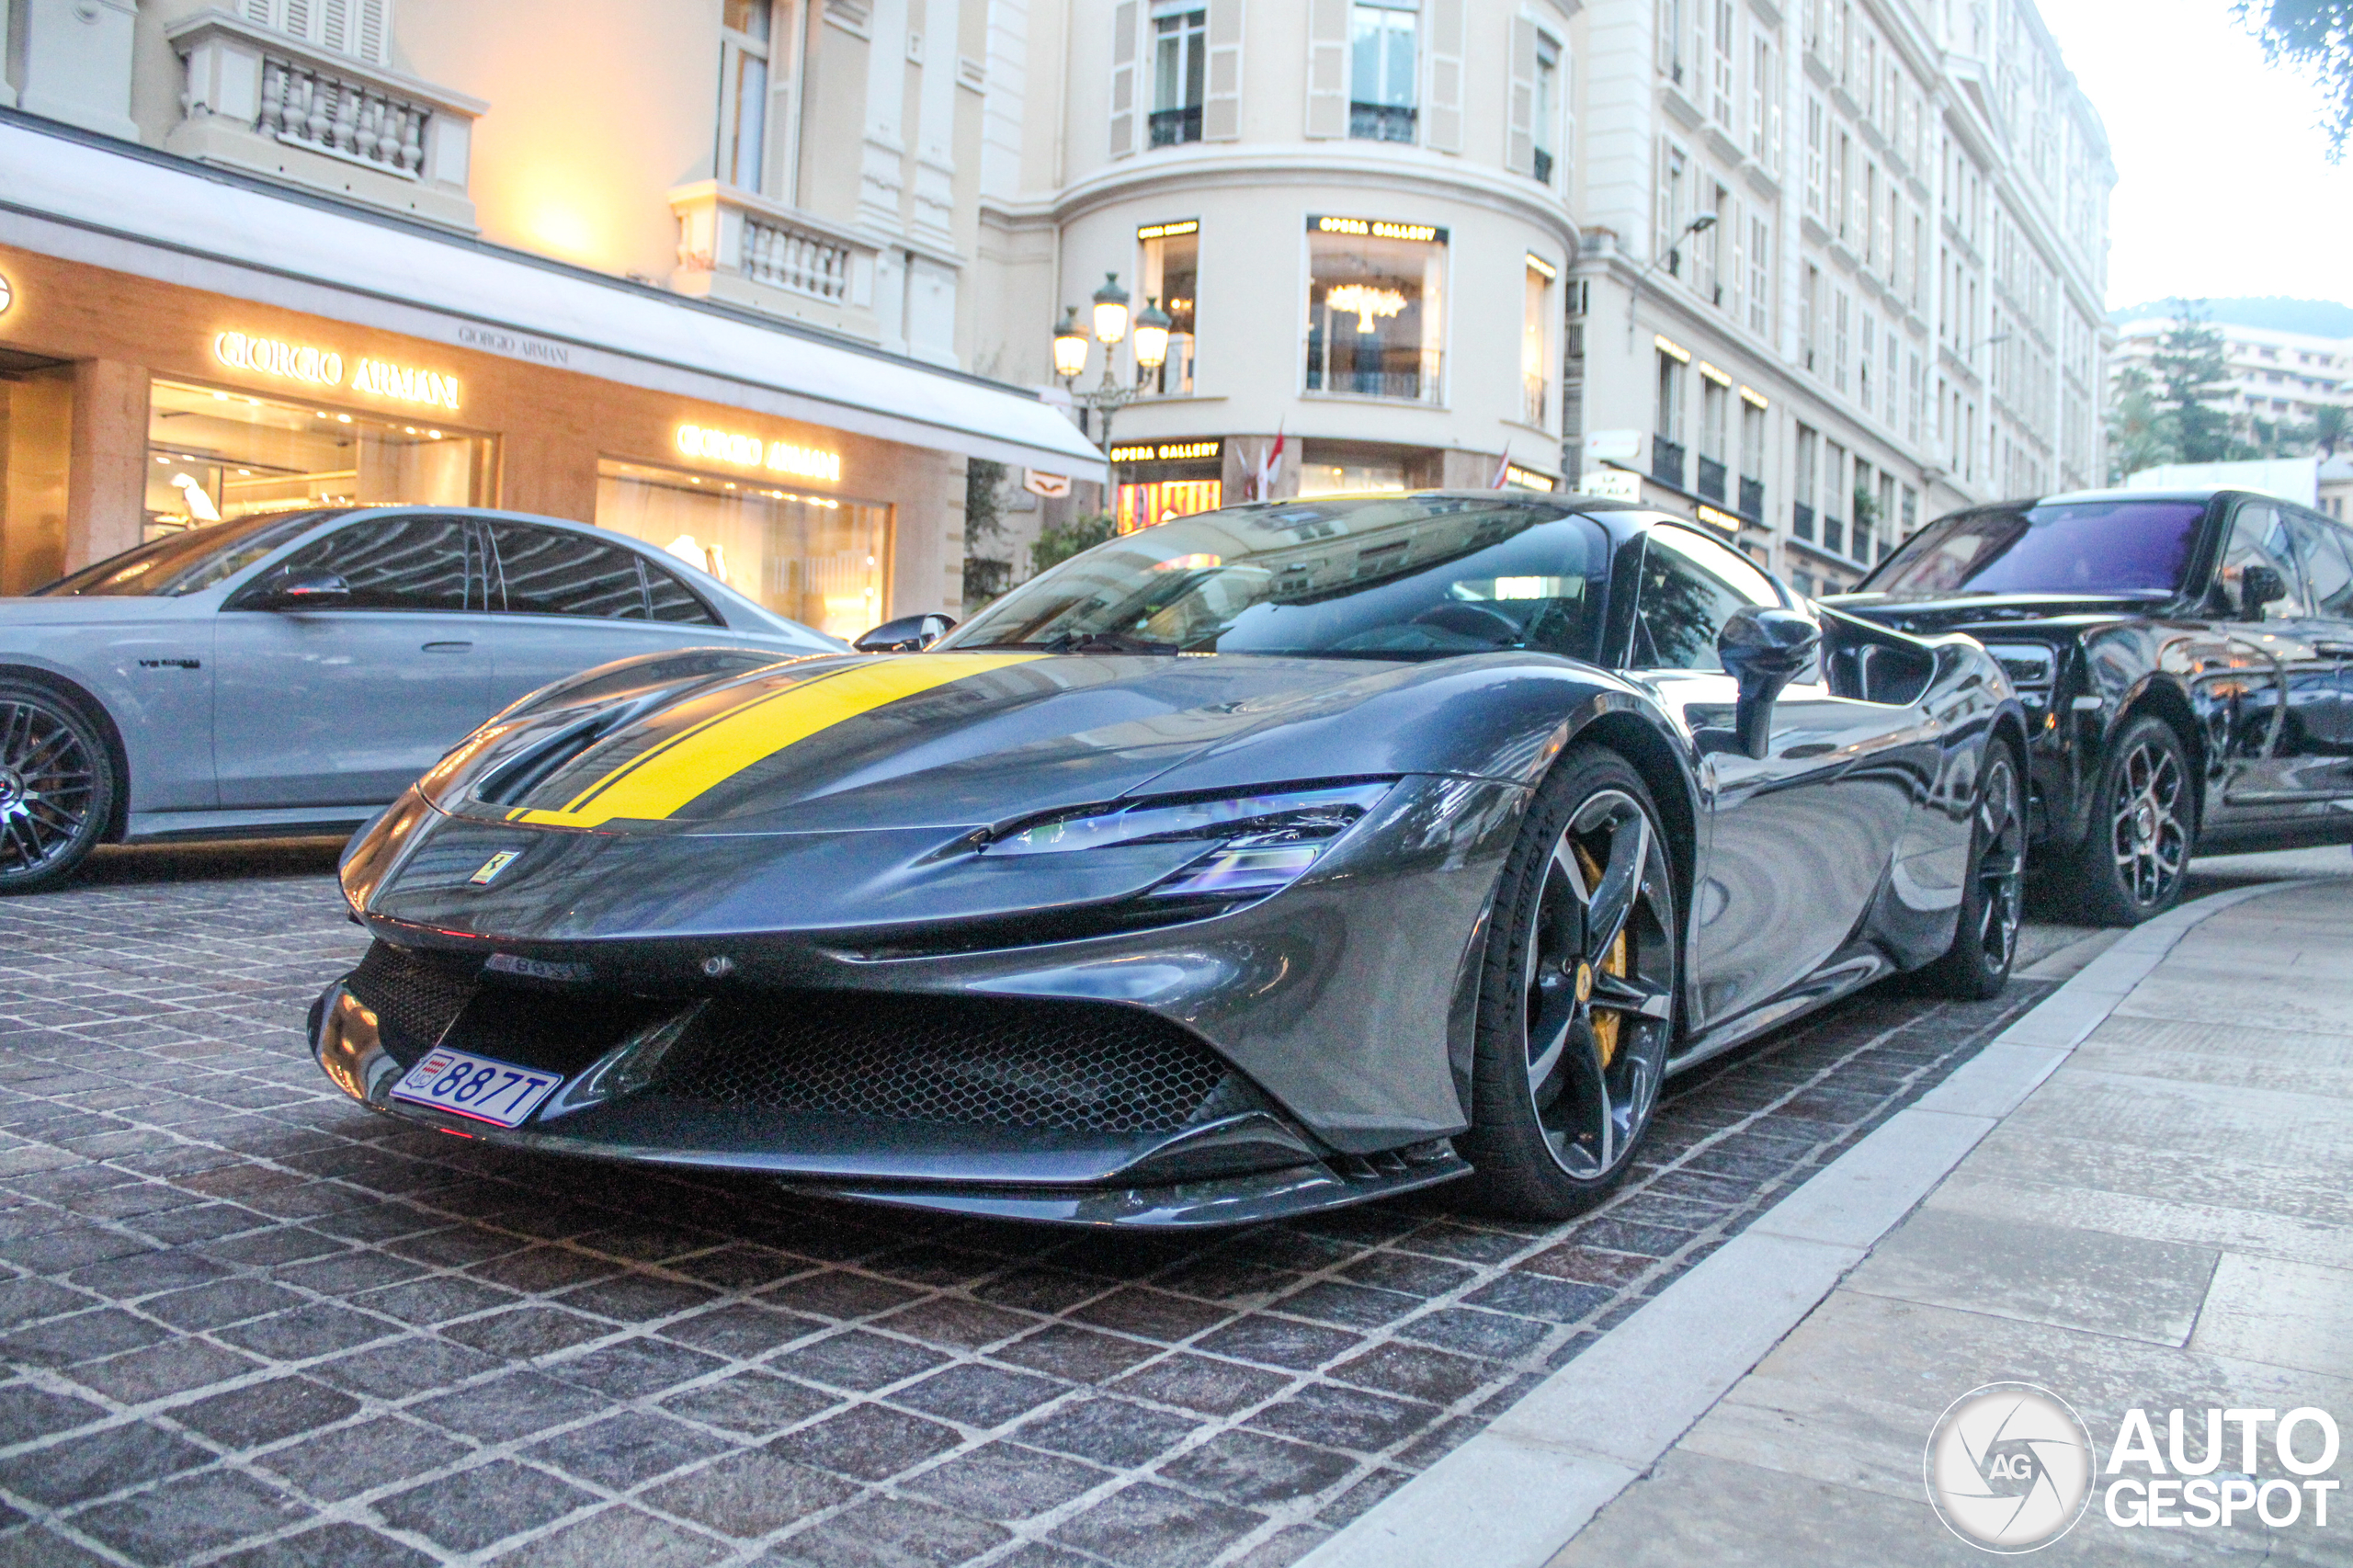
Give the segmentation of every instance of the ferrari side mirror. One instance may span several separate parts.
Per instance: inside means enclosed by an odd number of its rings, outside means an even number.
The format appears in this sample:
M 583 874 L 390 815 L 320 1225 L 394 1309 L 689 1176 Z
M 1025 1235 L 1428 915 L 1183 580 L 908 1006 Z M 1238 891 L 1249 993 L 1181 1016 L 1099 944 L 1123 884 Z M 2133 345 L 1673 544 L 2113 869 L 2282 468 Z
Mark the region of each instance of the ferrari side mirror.
M 874 628 L 853 642 L 853 648 L 862 653 L 907 653 L 923 651 L 956 626 L 957 622 L 943 614 L 934 612 L 900 618 Z
M 1789 608 L 1744 606 L 1729 618 L 1718 634 L 1718 656 L 1725 671 L 1735 678 L 1738 689 L 1735 726 L 1742 749 L 1754 759 L 1768 755 L 1773 705 L 1783 689 L 1813 661 L 1822 638 L 1818 625 L 1803 612 Z
M 2254 563 L 2244 567 L 2241 583 L 2241 619 L 2252 621 L 2263 619 L 2264 607 L 2288 597 L 2287 585 L 2278 570 L 2267 564 Z

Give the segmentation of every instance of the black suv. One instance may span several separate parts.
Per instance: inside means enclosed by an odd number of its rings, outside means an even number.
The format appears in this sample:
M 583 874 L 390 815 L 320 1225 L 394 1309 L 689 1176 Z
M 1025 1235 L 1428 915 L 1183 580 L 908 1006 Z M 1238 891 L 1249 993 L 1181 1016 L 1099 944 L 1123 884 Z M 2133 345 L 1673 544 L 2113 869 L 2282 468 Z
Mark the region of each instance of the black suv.
M 2001 660 L 2026 705 L 2031 727 L 2029 832 L 2037 869 L 2081 914 L 2108 924 L 2137 924 L 2175 903 L 2192 852 L 2219 853 L 2353 842 L 2353 530 L 2308 508 L 2244 491 L 2084 493 L 1973 507 L 1931 521 L 1848 593 L 1825 602 L 1908 631 L 1969 631 Z

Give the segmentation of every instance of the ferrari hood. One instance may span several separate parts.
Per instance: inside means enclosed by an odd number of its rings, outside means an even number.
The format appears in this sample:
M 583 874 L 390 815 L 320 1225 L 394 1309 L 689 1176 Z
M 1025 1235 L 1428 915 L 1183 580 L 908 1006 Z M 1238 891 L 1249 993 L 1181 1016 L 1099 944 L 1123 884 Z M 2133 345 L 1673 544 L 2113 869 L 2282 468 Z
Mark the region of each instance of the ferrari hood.
M 588 711 L 557 710 L 511 733 L 492 735 L 438 797 L 443 810 L 474 823 L 615 835 L 725 835 L 969 827 L 1126 795 L 1204 749 L 1262 730 L 1346 710 L 1421 673 L 1427 666 L 1357 661 L 955 653 L 803 659 Z

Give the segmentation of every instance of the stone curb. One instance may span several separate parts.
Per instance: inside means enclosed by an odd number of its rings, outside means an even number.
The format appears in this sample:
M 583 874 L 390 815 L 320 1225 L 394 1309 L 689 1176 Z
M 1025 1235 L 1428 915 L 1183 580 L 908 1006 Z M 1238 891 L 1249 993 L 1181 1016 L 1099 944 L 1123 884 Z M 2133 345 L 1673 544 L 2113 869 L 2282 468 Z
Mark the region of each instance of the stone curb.
M 1911 1107 L 1898 1113 L 1537 1387 L 1481 1432 L 1300 1560 L 1299 1568 L 1540 1568 L 1629 1484 L 1642 1475 L 1777 1344 L 2007 1115 L 2024 1101 L 2198 924 L 2244 901 L 2311 884 L 2303 879 L 2226 891 L 2181 906 L 2131 931 Z

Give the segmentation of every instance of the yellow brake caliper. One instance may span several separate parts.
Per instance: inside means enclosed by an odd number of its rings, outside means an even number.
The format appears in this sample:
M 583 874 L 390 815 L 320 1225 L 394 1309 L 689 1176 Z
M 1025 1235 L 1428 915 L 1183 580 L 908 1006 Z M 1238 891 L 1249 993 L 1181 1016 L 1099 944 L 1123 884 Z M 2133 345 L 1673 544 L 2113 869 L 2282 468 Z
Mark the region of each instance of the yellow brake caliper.
M 1596 1009 L 1590 1017 L 1603 1067 L 1610 1066 L 1619 1046 L 1622 1017 L 1617 1011 Z M 1600 965 L 1604 973 L 1622 978 L 1629 971 L 1630 938 L 1628 931 L 1622 928 Z M 1586 880 L 1588 897 L 1598 889 L 1602 877 L 1602 868 L 1581 844 L 1571 845 Z

